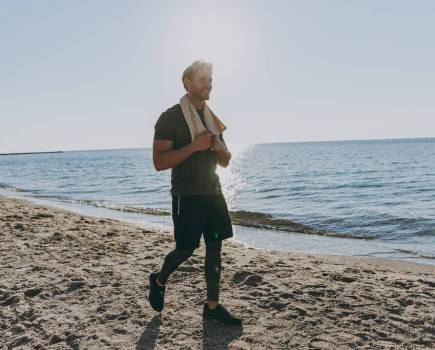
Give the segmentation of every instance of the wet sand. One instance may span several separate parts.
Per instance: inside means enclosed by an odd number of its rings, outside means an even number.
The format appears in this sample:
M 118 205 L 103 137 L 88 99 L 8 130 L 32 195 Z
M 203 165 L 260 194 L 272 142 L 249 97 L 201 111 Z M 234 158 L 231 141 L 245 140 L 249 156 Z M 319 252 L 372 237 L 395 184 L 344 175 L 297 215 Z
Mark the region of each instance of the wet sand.
M 175 246 L 171 232 L 155 231 L 115 220 L 90 217 L 17 199 L 0 197 L 0 349 L 435 349 L 435 266 L 375 258 L 362 258 L 257 250 L 243 246 L 232 239 L 224 241 L 223 248 L 220 302 L 230 310 L 244 318 L 244 324 L 240 327 L 222 325 L 217 322 L 202 320 L 202 305 L 206 297 L 204 270 L 205 245 L 203 241 L 192 257 L 169 277 L 164 310 L 159 314 L 148 303 L 148 273 L 159 269 L 165 256 Z

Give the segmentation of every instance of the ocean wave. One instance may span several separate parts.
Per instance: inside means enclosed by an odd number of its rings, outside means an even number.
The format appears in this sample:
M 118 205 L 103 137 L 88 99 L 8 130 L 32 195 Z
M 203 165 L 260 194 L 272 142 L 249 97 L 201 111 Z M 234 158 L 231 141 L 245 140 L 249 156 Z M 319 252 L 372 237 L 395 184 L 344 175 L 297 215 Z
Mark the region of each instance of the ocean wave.
M 285 219 L 276 218 L 269 214 L 265 213 L 240 210 L 236 211 L 229 211 L 233 223 L 241 226 L 274 230 L 315 235 L 327 236 L 332 237 L 340 238 L 363 239 L 369 240 L 377 238 L 375 236 L 359 235 L 322 230 L 316 229 L 309 226 L 298 223 Z
M 290 220 L 275 218 L 271 215 L 266 213 L 245 211 L 241 210 L 230 210 L 229 213 L 233 224 L 241 226 L 271 230 L 325 236 L 340 238 L 363 239 L 369 240 L 377 238 L 375 236 L 357 235 L 316 229 L 309 226 L 294 222 Z M 91 200 L 77 200 L 69 199 L 68 202 L 79 204 L 84 204 L 114 210 L 152 215 L 167 216 L 172 214 L 169 212 L 153 208 L 138 207 L 112 203 L 111 202 Z
M 241 210 L 230 210 L 229 212 L 233 224 L 241 226 L 270 230 L 324 236 L 339 238 L 345 238 L 371 240 L 376 238 L 376 236 L 366 235 L 360 234 L 342 233 L 314 228 L 309 226 L 286 219 L 273 217 L 271 214 Z M 34 193 L 30 196 L 36 198 L 64 202 L 73 204 L 86 205 L 118 211 L 143 214 L 162 216 L 171 216 L 170 212 L 154 208 L 141 207 L 125 205 L 104 200 L 82 199 L 74 199 L 66 196 L 58 195 L 39 195 Z M 17 192 L 31 192 L 26 190 L 13 187 L 0 182 L 0 187 Z
M 74 199 L 62 196 L 33 195 L 32 197 L 43 199 L 60 201 L 63 202 L 82 205 L 88 205 L 96 207 L 125 212 L 145 214 L 151 215 L 162 216 L 167 216 L 171 214 L 169 212 L 154 208 L 140 207 L 131 206 L 100 200 L 78 199 Z
M 403 249 L 399 248 L 398 249 L 394 249 L 396 252 L 408 254 L 413 255 L 420 258 L 433 259 L 435 259 L 435 255 L 428 255 L 419 253 L 419 252 L 407 249 Z
M 416 218 L 398 217 L 391 216 L 391 217 L 373 220 L 368 217 L 363 220 L 365 222 L 360 222 L 359 225 L 361 227 L 385 227 L 387 228 L 392 226 L 397 227 L 403 230 L 408 229 L 413 229 L 413 235 L 424 235 L 429 233 L 433 235 L 434 231 L 433 228 L 434 220 L 420 217 Z M 422 228 L 417 232 L 414 230 L 419 227 Z
M 23 188 L 14 187 L 4 183 L 0 183 L 0 188 L 2 188 L 10 191 L 17 192 L 30 192 L 29 190 L 21 189 Z

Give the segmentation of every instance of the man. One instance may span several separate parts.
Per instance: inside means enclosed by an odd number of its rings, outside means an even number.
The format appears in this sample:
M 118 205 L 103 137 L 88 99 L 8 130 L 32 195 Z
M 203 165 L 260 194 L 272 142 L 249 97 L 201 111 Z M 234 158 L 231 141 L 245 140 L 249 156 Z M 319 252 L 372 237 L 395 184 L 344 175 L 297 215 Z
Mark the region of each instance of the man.
M 226 147 L 222 132 L 226 128 L 208 107 L 205 102 L 209 97 L 212 86 L 212 64 L 204 61 L 196 61 L 186 68 L 182 76 L 182 82 L 187 93 L 180 102 L 161 114 L 155 126 L 153 149 L 153 162 L 157 171 L 171 168 L 172 217 L 174 226 L 175 249 L 168 253 L 159 272 L 152 272 L 149 277 L 150 288 L 149 301 L 154 310 L 161 311 L 164 305 L 164 295 L 169 275 L 182 263 L 187 260 L 200 245 L 200 238 L 203 233 L 206 246 L 205 271 L 207 290 L 207 299 L 203 306 L 203 317 L 207 319 L 215 319 L 227 324 L 241 325 L 242 320 L 227 310 L 219 301 L 219 291 L 221 267 L 221 253 L 222 241 L 233 236 L 231 221 L 225 199 L 222 193 L 219 178 L 215 171 L 217 164 L 223 167 L 227 167 L 231 158 L 231 154 Z

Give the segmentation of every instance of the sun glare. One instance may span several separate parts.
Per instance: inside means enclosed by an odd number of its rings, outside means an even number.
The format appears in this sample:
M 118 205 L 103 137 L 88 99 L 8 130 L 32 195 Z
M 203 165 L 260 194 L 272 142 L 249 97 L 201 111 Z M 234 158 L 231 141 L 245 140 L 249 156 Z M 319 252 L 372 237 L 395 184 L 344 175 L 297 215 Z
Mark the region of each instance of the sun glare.
M 237 2 L 228 3 L 224 6 L 211 3 L 198 2 L 194 7 L 183 7 L 169 22 L 162 44 L 165 52 L 164 56 L 185 64 L 200 58 L 210 61 L 218 67 L 220 72 L 227 72 L 227 74 L 233 74 L 235 70 L 239 70 L 248 59 L 253 33 L 253 24 L 248 15 L 237 6 Z

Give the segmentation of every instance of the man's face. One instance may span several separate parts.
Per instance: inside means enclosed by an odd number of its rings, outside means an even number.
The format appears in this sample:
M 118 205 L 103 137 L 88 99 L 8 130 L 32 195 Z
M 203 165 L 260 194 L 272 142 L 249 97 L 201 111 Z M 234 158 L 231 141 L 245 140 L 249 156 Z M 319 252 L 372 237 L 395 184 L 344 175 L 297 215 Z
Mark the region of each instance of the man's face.
M 205 101 L 203 100 L 208 100 L 210 96 L 209 97 L 212 87 L 212 81 L 211 72 L 206 69 L 199 69 L 194 76 L 193 81 L 186 79 L 187 90 L 192 96 L 198 100 Z

